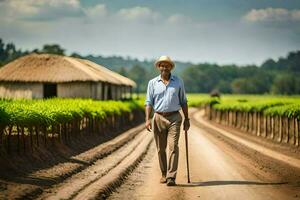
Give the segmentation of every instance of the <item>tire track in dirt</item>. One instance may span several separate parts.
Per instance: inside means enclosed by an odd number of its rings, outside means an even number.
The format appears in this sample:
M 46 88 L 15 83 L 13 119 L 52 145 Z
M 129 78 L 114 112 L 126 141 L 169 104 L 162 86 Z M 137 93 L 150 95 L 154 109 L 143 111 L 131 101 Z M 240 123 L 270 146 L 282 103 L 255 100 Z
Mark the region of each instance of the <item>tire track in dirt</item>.
M 113 169 L 118 166 L 121 162 L 133 153 L 134 151 L 144 139 L 147 133 L 143 132 L 139 133 L 135 138 L 124 145 L 117 150 L 112 153 L 108 156 L 95 162 L 92 166 L 89 167 L 77 174 L 76 174 L 63 182 L 45 191 L 43 195 L 38 199 L 57 199 L 57 197 L 64 199 L 71 199 L 90 185 L 97 181 L 109 173 Z
M 206 131 L 202 132 L 215 143 L 222 146 L 223 148 L 227 149 L 228 154 L 235 158 L 235 160 L 249 169 L 249 173 L 255 174 L 259 179 L 264 180 L 275 180 L 278 182 L 282 182 L 300 186 L 300 171 L 299 167 L 288 164 L 283 160 L 279 159 L 282 157 L 272 158 L 277 155 L 281 153 L 285 157 L 289 157 L 294 160 L 299 161 L 299 154 L 297 158 L 297 156 L 286 148 L 292 148 L 290 147 L 281 146 L 281 144 L 277 144 L 264 138 L 260 138 L 256 136 L 252 136 L 245 133 L 241 133 L 231 129 L 221 129 L 224 127 L 217 125 L 220 128 L 218 129 L 207 121 L 201 116 L 199 116 L 200 112 L 196 112 L 193 118 L 193 123 L 198 127 Z M 272 156 L 260 151 L 260 149 L 265 149 L 277 153 Z M 252 148 L 243 144 L 239 142 L 241 140 L 253 144 Z M 217 130 L 220 130 L 228 133 L 224 135 Z M 236 140 L 232 139 L 231 137 L 227 137 L 230 133 Z M 210 127 L 205 125 L 204 123 L 212 125 Z M 257 145 L 258 149 L 254 149 Z
M 242 138 L 230 133 L 222 129 L 215 127 L 204 120 L 202 119 L 201 115 L 203 115 L 203 113 L 201 112 L 197 112 L 194 116 L 195 119 L 198 119 L 200 123 L 209 128 L 213 129 L 218 132 L 232 140 L 241 144 L 260 153 L 270 157 L 274 159 L 278 160 L 292 166 L 292 167 L 299 168 L 300 170 L 300 160 L 280 153 L 262 146 L 256 144 L 252 142 L 246 140 Z
M 50 168 L 39 170 L 27 175 L 26 178 L 31 179 L 36 179 L 38 180 L 43 179 L 46 184 L 41 185 L 17 184 L 13 187 L 8 187 L 4 194 L 0 194 L 3 198 L 22 199 L 33 199 L 40 198 L 46 194 L 51 192 L 51 188 L 54 188 L 61 184 L 69 178 L 79 173 L 89 167 L 94 165 L 97 161 L 107 157 L 111 154 L 119 149 L 123 146 L 132 141 L 145 129 L 143 124 L 130 129 L 110 140 L 96 146 L 95 147 L 75 156 L 66 159 L 66 162 L 60 163 Z
M 154 139 L 144 130 L 145 135 L 141 143 L 136 147 L 132 153 L 128 156 L 118 165 L 114 168 L 107 174 L 86 187 L 79 193 L 73 198 L 78 200 L 87 199 L 101 199 L 105 198 L 118 187 L 136 166 L 141 162 L 143 158 L 146 154 L 150 146 Z

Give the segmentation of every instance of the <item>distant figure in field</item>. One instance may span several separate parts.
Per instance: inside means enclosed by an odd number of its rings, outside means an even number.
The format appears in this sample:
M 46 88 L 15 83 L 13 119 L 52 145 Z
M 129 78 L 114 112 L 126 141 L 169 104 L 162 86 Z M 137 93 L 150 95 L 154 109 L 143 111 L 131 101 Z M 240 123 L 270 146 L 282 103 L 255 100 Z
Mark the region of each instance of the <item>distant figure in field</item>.
M 190 125 L 188 114 L 187 100 L 183 81 L 179 78 L 170 73 L 175 66 L 174 62 L 167 56 L 161 56 L 155 63 L 156 68 L 160 71 L 160 75 L 149 81 L 147 91 L 147 95 L 145 103 L 146 116 L 145 125 L 148 131 L 153 130 L 155 140 L 158 153 L 160 168 L 162 175 L 159 183 L 167 183 L 168 186 L 172 186 L 177 185 L 175 181 L 177 172 L 179 152 L 178 142 L 180 133 L 180 129 L 182 121 L 182 117 L 179 111 L 182 108 L 184 115 L 183 129 L 187 131 L 189 129 Z M 169 145 L 169 159 L 167 163 L 166 150 L 167 142 Z M 151 122 L 151 113 L 154 109 L 154 115 Z
M 211 91 L 210 94 L 211 97 L 215 97 L 220 98 L 221 94 L 220 93 L 217 89 L 215 89 Z

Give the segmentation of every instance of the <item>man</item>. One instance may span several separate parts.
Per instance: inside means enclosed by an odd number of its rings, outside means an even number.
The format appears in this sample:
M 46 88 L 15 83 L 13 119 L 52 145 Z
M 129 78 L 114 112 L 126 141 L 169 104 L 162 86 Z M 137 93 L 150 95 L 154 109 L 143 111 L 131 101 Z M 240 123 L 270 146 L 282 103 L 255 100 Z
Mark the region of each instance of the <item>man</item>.
M 162 56 L 155 62 L 155 66 L 160 70 L 160 75 L 149 81 L 147 91 L 147 95 L 145 104 L 146 116 L 145 125 L 148 131 L 153 130 L 155 140 L 158 153 L 159 163 L 162 175 L 160 182 L 165 183 L 169 186 L 174 186 L 177 172 L 179 152 L 178 143 L 180 133 L 180 129 L 182 121 L 182 117 L 179 111 L 182 108 L 184 116 L 184 126 L 183 128 L 186 132 L 190 126 L 188 115 L 188 110 L 187 101 L 183 81 L 177 77 L 171 74 L 171 71 L 175 66 L 174 62 L 167 56 Z M 169 149 L 169 158 L 167 163 L 166 148 L 168 142 Z M 151 113 L 153 109 L 154 115 L 151 122 Z

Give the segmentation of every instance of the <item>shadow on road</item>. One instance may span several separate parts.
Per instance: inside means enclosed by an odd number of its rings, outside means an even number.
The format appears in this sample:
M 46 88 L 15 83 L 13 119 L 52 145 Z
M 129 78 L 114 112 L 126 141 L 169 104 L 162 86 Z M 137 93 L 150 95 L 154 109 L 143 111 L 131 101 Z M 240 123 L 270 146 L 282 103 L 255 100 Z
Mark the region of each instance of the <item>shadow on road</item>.
M 175 186 L 180 187 L 191 187 L 208 186 L 227 185 L 281 185 L 289 183 L 287 182 L 269 183 L 262 182 L 248 181 L 208 181 L 206 182 L 193 182 L 185 184 L 178 184 Z

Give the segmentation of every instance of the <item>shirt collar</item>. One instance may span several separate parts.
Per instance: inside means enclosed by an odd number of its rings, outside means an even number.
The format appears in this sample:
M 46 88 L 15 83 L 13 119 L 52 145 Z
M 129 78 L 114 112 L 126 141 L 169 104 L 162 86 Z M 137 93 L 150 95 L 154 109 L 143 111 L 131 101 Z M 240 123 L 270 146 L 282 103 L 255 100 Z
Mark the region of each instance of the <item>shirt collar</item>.
M 160 74 L 157 78 L 158 83 L 160 81 L 162 81 L 161 75 Z M 174 82 L 174 77 L 171 73 L 170 80 L 173 80 Z

